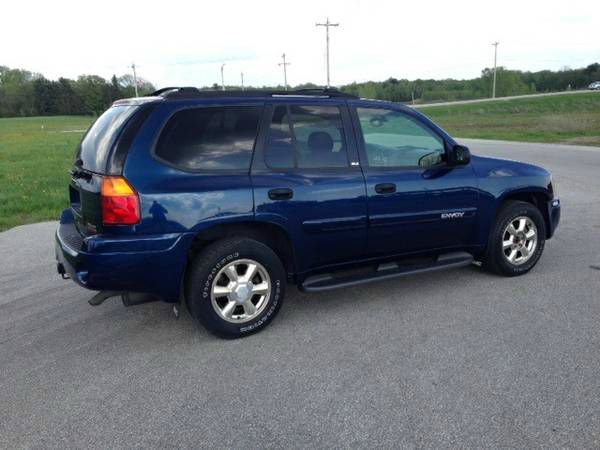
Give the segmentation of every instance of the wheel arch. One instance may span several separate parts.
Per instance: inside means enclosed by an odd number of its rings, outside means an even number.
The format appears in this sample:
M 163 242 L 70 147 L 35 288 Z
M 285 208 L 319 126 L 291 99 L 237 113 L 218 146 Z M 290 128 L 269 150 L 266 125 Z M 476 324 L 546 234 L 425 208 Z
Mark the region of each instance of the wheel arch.
M 540 212 L 544 220 L 546 231 L 546 238 L 550 238 L 551 223 L 548 210 L 547 203 L 552 198 L 551 194 L 541 188 L 537 189 L 527 188 L 509 191 L 503 194 L 500 198 L 498 203 L 498 207 L 496 211 L 496 218 L 497 218 L 500 210 L 510 201 L 522 201 L 534 205 Z
M 269 222 L 243 221 L 242 222 L 219 224 L 203 230 L 197 233 L 192 240 L 188 252 L 188 268 L 190 261 L 208 245 L 219 240 L 234 237 L 245 237 L 256 240 L 270 247 L 279 257 L 283 264 L 289 279 L 293 280 L 296 273 L 295 255 L 291 239 L 287 231 L 280 225 Z

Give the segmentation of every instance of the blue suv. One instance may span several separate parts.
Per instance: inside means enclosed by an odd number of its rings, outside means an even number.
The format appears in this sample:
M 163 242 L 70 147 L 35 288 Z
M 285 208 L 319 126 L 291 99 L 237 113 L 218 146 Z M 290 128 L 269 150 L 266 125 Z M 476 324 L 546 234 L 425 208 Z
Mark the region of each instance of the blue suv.
M 273 319 L 282 304 L 287 283 L 295 283 L 303 292 L 319 291 L 423 272 L 466 265 L 476 261 L 497 274 L 511 276 L 525 274 L 536 264 L 560 220 L 560 203 L 550 173 L 542 168 L 518 162 L 471 155 L 469 151 L 419 112 L 400 104 L 361 99 L 333 90 L 212 92 L 188 88 L 164 88 L 147 97 L 116 101 L 88 130 L 78 149 L 69 187 L 70 207 L 63 211 L 56 237 L 57 272 L 89 289 L 101 291 L 90 302 L 97 305 L 107 297 L 120 295 L 126 305 L 160 298 L 177 306 L 184 301 L 192 315 L 213 333 L 225 337 L 239 337 L 261 330 Z

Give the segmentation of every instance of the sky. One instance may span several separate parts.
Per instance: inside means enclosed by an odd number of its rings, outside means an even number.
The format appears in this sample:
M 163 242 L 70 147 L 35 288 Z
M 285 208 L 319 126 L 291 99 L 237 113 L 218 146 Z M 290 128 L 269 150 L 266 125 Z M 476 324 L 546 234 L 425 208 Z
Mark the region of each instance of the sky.
M 221 82 L 220 68 L 223 63 L 225 84 L 239 85 L 242 71 L 247 86 L 284 84 L 280 56 L 285 52 L 288 62 L 288 83 L 292 85 L 308 82 L 325 85 L 325 28 L 314 26 L 328 17 L 340 27 L 331 28 L 331 85 L 390 78 L 475 78 L 483 68 L 493 66 L 494 48 L 491 43 L 498 40 L 498 65 L 511 69 L 538 70 L 582 67 L 600 60 L 600 18 L 596 1 L 573 0 L 565 2 L 531 0 L 477 1 L 455 0 L 450 1 L 356 0 L 202 1 L 81 1 L 55 0 L 39 2 L 20 0 L 4 2 L 0 9 L 0 65 L 40 72 L 52 80 L 62 76 L 74 78 L 82 74 L 94 74 L 106 77 L 130 73 L 132 61 L 136 63 L 138 75 L 150 81 L 156 86 L 205 86 Z

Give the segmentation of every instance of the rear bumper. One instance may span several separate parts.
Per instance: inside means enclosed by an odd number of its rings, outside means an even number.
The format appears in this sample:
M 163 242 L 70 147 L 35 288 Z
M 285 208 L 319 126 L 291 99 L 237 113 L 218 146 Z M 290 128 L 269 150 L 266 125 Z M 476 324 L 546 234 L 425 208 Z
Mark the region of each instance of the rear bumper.
M 561 206 L 560 199 L 555 198 L 547 203 L 548 214 L 549 224 L 549 228 L 546 234 L 546 238 L 549 239 L 553 236 L 559 224 L 561 215 Z
M 55 239 L 55 245 L 58 273 L 62 270 L 81 286 L 94 290 L 129 291 L 153 294 L 170 303 L 178 300 L 182 277 L 185 267 L 190 236 L 186 233 L 134 236 L 110 236 L 97 235 L 84 238 L 76 229 L 71 211 L 66 209 L 62 215 Z

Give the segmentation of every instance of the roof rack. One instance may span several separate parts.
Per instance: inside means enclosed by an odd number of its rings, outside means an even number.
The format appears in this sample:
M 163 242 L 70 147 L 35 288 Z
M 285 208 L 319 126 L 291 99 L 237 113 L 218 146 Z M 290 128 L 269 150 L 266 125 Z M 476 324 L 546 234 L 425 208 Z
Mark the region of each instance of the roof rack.
M 192 92 L 199 91 L 197 88 L 193 87 L 166 87 L 159 89 L 147 95 L 150 96 L 160 96 L 167 97 L 169 93 L 174 92 Z
M 281 95 L 302 96 L 316 96 L 335 97 L 358 98 L 357 96 L 343 92 L 335 88 L 329 88 L 326 87 L 322 88 L 309 88 L 299 89 L 288 91 L 281 91 L 272 93 L 272 96 L 277 95 L 277 96 Z
M 253 89 L 247 90 L 203 90 L 193 87 L 166 87 L 149 94 L 151 96 L 160 96 L 167 99 L 201 98 L 218 97 L 292 97 L 324 97 L 329 98 L 333 97 L 354 98 L 359 98 L 353 95 L 345 93 L 336 89 L 328 88 L 317 88 L 290 90 L 289 91 Z

